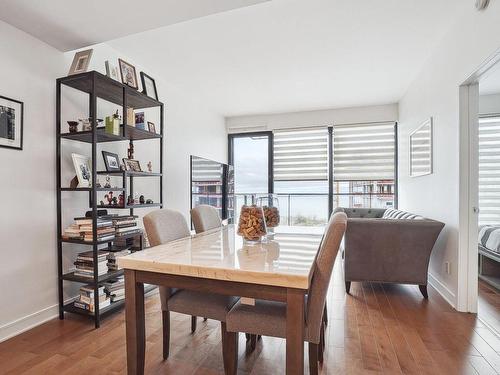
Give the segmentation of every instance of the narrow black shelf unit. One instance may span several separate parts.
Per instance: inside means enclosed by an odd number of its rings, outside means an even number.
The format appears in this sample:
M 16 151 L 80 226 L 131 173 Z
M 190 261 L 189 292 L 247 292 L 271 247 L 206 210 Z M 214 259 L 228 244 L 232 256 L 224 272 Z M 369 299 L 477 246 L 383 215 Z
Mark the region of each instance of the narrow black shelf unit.
M 73 301 L 69 303 L 64 303 L 64 282 L 83 283 L 93 285 L 95 296 L 101 283 L 124 274 L 122 270 L 108 272 L 98 277 L 98 250 L 112 246 L 114 240 L 98 241 L 87 241 L 62 238 L 63 231 L 62 224 L 62 192 L 85 192 L 89 194 L 88 207 L 81 210 L 87 211 L 89 207 L 92 211 L 93 231 L 93 237 L 97 239 L 97 210 L 102 208 L 117 209 L 128 209 L 131 216 L 136 208 L 163 207 L 163 150 L 164 118 L 164 104 L 138 91 L 95 71 L 88 72 L 56 79 L 56 139 L 57 202 L 58 270 L 59 314 L 60 319 L 64 319 L 65 312 L 87 316 L 94 320 L 95 328 L 99 328 L 101 317 L 124 306 L 125 300 L 114 302 L 100 310 L 98 298 L 95 303 L 95 312 L 91 312 L 75 307 Z M 116 171 L 118 172 L 97 171 L 97 144 L 105 142 L 140 141 L 159 141 L 159 172 L 154 173 L 149 172 Z M 62 186 L 61 175 L 62 144 L 63 140 L 87 143 L 91 144 L 92 176 L 92 181 L 97 181 L 97 176 L 102 174 L 122 177 L 122 186 L 110 188 L 96 187 L 71 188 L 66 186 Z M 120 135 L 107 134 L 104 128 L 97 126 L 97 98 L 122 106 L 123 124 L 127 123 L 127 108 L 139 109 L 158 108 L 160 117 L 160 134 L 151 132 L 128 125 L 120 125 Z M 62 86 L 67 86 L 87 94 L 89 98 L 89 109 L 88 116 L 92 121 L 92 130 L 73 133 L 62 132 Z M 134 177 L 158 177 L 156 181 L 159 185 L 159 201 L 152 204 L 139 204 L 119 206 L 99 205 L 97 192 L 123 192 L 126 197 L 134 194 Z M 87 278 L 78 276 L 73 272 L 63 272 L 63 254 L 64 244 L 75 244 L 91 246 L 93 251 L 94 278 Z M 142 232 L 119 237 L 128 238 L 140 236 L 141 247 L 138 251 L 142 250 Z M 146 294 L 156 287 L 149 286 L 144 289 Z

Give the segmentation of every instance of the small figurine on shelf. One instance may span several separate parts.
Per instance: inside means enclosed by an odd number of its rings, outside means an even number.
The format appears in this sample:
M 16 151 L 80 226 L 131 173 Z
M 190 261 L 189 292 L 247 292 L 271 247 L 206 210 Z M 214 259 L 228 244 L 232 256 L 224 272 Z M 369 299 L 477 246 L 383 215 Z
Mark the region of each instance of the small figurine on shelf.
M 113 198 L 112 196 L 112 205 L 116 206 L 117 204 L 118 206 L 118 199 L 115 195 Z
M 132 196 L 133 195 L 129 195 L 127 200 L 127 204 L 129 205 L 133 205 L 134 204 L 134 200 Z
M 100 205 L 102 206 L 106 205 L 105 204 L 103 200 L 100 200 Z
M 148 204 L 153 204 L 154 203 L 152 199 L 147 199 L 145 203 Z
M 69 126 L 69 131 L 70 133 L 74 133 L 78 132 L 78 122 L 76 121 L 67 121 L 67 122 Z
M 124 193 L 121 193 L 118 197 L 118 205 L 123 207 L 124 205 Z
M 112 205 L 113 201 L 113 193 L 112 191 L 110 192 L 103 197 L 108 201 L 108 205 Z
M 152 172 L 152 163 L 150 160 L 147 164 L 148 171 L 151 172 Z
M 134 195 L 133 203 L 135 204 L 139 204 L 139 195 L 140 194 L 136 193 Z
M 144 204 L 145 203 L 145 199 L 144 195 L 140 195 L 139 199 L 139 203 L 142 204 Z
M 106 175 L 106 184 L 105 182 L 104 188 L 111 188 L 110 180 L 110 176 L 108 175 Z
M 101 188 L 102 187 L 100 182 L 98 178 L 97 177 L 96 186 L 97 188 Z
M 129 144 L 128 153 L 127 151 L 128 159 L 134 159 L 134 147 L 133 142 L 134 141 L 130 140 Z

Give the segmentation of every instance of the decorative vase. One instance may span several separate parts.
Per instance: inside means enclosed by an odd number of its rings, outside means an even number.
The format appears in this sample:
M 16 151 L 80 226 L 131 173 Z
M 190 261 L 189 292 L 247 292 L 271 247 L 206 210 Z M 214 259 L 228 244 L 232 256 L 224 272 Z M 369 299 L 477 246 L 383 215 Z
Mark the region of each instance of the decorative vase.
M 276 195 L 270 194 L 265 196 L 257 198 L 257 206 L 262 207 L 264 215 L 266 226 L 268 230 L 268 235 L 274 235 L 274 228 L 278 226 L 280 222 L 279 201 Z
M 243 205 L 241 209 L 240 214 L 237 234 L 243 237 L 245 241 L 252 243 L 260 242 L 262 238 L 267 234 L 266 225 L 262 208 L 255 205 Z

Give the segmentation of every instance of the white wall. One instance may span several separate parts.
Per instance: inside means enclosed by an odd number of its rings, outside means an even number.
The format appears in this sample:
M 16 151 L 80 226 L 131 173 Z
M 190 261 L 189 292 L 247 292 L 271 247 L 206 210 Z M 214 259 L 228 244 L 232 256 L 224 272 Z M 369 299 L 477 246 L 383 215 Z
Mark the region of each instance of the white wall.
M 66 75 L 74 53 L 65 54 L 0 21 L 0 51 L 10 51 L 2 55 L 0 62 L 0 95 L 20 100 L 25 103 L 24 128 L 24 150 L 18 151 L 0 148 L 0 194 L 3 198 L 3 213 L 0 224 L 1 251 L 0 278 L 0 341 L 57 315 L 57 289 L 55 137 L 55 79 Z M 190 205 L 189 168 L 189 155 L 193 154 L 225 162 L 227 158 L 227 140 L 224 118 L 207 108 L 190 93 L 183 93 L 160 79 L 158 75 L 138 65 L 137 74 L 141 70 L 156 78 L 160 99 L 165 103 L 164 176 L 164 206 L 179 210 L 188 218 Z M 88 103 L 83 95 L 68 91 L 63 101 L 63 130 L 67 120 L 88 116 Z M 64 224 L 70 223 L 74 217 L 83 215 L 89 202 L 85 193 L 65 192 L 62 197 L 64 208 Z M 90 155 L 90 146 L 64 140 L 63 147 L 65 157 L 62 161 L 63 171 L 62 176 L 63 184 L 68 184 L 74 173 L 71 161 L 71 151 Z M 90 68 L 105 73 L 104 60 L 111 59 L 117 64 L 117 56 L 128 60 L 126 56 L 102 43 L 96 46 Z M 157 149 L 136 141 L 136 155 L 145 170 L 147 161 L 157 160 Z M 157 184 L 148 179 L 137 181 L 135 188 L 148 197 L 158 198 Z M 98 156 L 99 169 L 103 168 L 100 149 L 117 151 L 121 157 L 126 157 L 126 142 L 119 146 L 108 144 L 99 147 Z M 64 252 L 64 266 L 71 267 L 76 251 L 83 251 L 82 246 L 69 246 Z M 112 111 L 111 106 L 98 102 L 98 117 L 104 117 Z M 77 285 L 66 289 L 65 297 L 73 296 Z M 145 209 L 136 209 L 139 215 L 146 213 Z M 160 166 L 154 162 L 154 170 Z
M 391 121 L 398 121 L 398 104 L 388 104 L 387 105 L 356 107 L 297 112 L 257 115 L 226 117 L 226 126 L 229 133 L 234 133 L 250 131 L 260 131 L 284 128 L 320 126 L 324 126 L 336 124 L 348 124 Z
M 430 267 L 430 280 L 452 304 L 456 304 L 458 280 L 457 269 L 459 216 L 459 87 L 500 45 L 500 2 L 493 1 L 485 12 L 476 12 L 471 5 L 440 43 L 399 103 L 399 199 L 400 208 L 443 221 L 446 225 L 433 251 Z M 414 178 L 409 178 L 408 157 L 408 135 L 431 115 L 434 119 L 434 171 L 432 175 Z M 444 261 L 451 261 L 451 274 L 445 273 Z
M 53 48 L 26 34 L 0 21 L 0 50 L 3 51 L 0 61 L 0 95 L 16 99 L 24 102 L 24 139 L 22 151 L 0 148 L 0 195 L 2 199 L 2 213 L 0 221 L 0 255 L 2 260 L 0 264 L 0 300 L 3 301 L 0 310 L 0 340 L 16 331 L 18 326 L 10 324 L 31 314 L 40 314 L 25 320 L 22 324 L 29 325 L 53 315 L 55 309 L 50 309 L 57 301 L 56 214 L 55 143 L 55 79 L 60 75 L 63 68 L 62 54 Z

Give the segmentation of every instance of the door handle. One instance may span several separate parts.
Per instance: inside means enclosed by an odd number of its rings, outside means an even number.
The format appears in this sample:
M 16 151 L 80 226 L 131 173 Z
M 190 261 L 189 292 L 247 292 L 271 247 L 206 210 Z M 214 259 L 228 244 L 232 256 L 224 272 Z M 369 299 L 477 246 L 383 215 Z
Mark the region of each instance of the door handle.
M 480 209 L 477 207 L 473 207 L 473 211 L 475 214 L 479 214 L 480 213 Z

